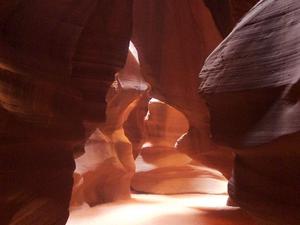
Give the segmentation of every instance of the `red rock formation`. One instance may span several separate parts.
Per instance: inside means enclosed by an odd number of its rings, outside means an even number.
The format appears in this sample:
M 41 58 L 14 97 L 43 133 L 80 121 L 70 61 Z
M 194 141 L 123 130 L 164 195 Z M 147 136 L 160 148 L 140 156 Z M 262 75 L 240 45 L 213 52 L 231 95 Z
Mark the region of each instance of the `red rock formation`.
M 72 206 L 80 205 L 84 202 L 93 205 L 125 199 L 130 197 L 130 189 L 131 179 L 135 171 L 135 163 L 133 157 L 133 150 L 130 142 L 124 132 L 123 125 L 134 107 L 138 104 L 139 100 L 147 94 L 148 86 L 139 74 L 139 64 L 130 52 L 124 69 L 117 73 L 116 80 L 109 90 L 106 99 L 107 103 L 106 114 L 106 120 L 90 138 L 85 148 L 85 153 L 76 160 L 76 167 L 75 175 L 78 181 L 73 190 Z
M 87 137 L 104 118 L 105 112 L 105 95 L 111 83 L 114 79 L 114 75 L 125 63 L 131 31 L 131 1 L 115 0 L 53 1 L 43 1 L 35 0 L 29 1 L 20 0 L 16 1 L 0 1 L 0 99 L 1 103 L 0 110 L 0 173 L 0 206 L 1 224 L 65 224 L 68 214 L 68 206 L 72 185 L 72 175 L 74 167 L 72 152 L 77 149 L 85 142 Z
M 78 162 L 98 157 L 86 171 L 81 168 L 81 175 L 75 174 L 76 182 L 74 191 L 79 197 L 72 202 L 86 201 L 91 205 L 128 197 L 130 181 L 134 171 L 131 143 L 124 133 L 123 126 L 133 108 L 140 99 L 147 99 L 144 95 L 148 87 L 139 74 L 136 62 L 129 56 L 126 69 L 119 73 L 117 80 L 109 91 L 106 112 L 108 121 L 104 122 L 106 102 L 105 98 L 115 74 L 123 66 L 131 33 L 131 1 L 117 0 L 94 0 L 59 2 L 55 1 L 41 2 L 37 0 L 26 2 L 22 0 L 0 2 L 0 70 L 1 132 L 0 169 L 3 175 L 0 179 L 3 189 L 0 189 L 0 213 L 4 212 L 5 216 L 4 220 L 21 220 L 21 224 L 28 224 L 27 210 L 34 211 L 33 216 L 39 224 L 53 223 L 54 219 L 59 224 L 64 224 L 68 213 L 67 208 L 70 193 L 73 164 L 71 151 L 80 150 L 85 141 L 96 128 L 100 128 L 91 138 L 86 148 L 86 154 L 79 158 Z M 189 131 L 176 143 L 179 149 L 204 162 L 219 169 L 225 174 L 229 175 L 231 155 L 223 153 L 224 149 L 217 146 L 210 141 L 208 112 L 203 101 L 196 94 L 199 83 L 196 76 L 207 56 L 222 39 L 210 13 L 202 1 L 189 0 L 185 1 L 154 0 L 136 1 L 134 8 L 134 30 L 133 39 L 140 55 L 142 74 L 152 86 L 152 95 L 175 107 L 185 115 L 190 125 Z M 158 139 L 153 140 L 155 132 L 146 137 L 156 145 L 173 145 L 179 134 L 177 129 L 174 135 L 167 129 L 163 129 L 164 134 Z M 128 128 L 127 133 L 131 139 L 136 141 L 135 146 L 139 146 L 139 136 Z M 19 193 L 24 194 L 23 209 L 17 203 Z M 45 210 L 49 211 L 49 217 L 43 217 Z M 165 128 L 170 124 L 164 122 L 161 127 Z M 172 123 L 178 119 L 170 117 Z M 13 176 L 9 173 L 13 168 Z
M 295 0 L 281 1 L 270 0 L 261 2 L 247 14 L 223 43 L 217 47 L 207 60 L 200 75 L 202 82 L 200 89 L 202 94 L 205 98 L 210 112 L 212 136 L 215 142 L 227 146 L 233 147 L 236 154 L 235 158 L 233 178 L 229 183 L 229 192 L 232 198 L 241 206 L 253 213 L 277 224 L 299 224 L 300 185 L 299 180 L 300 175 L 299 134 L 300 128 L 299 79 L 299 58 L 300 18 L 299 14 L 300 2 Z
M 202 1 L 158 1 L 139 1 L 135 2 L 134 13 L 134 27 L 133 40 L 139 53 L 142 74 L 152 87 L 152 95 L 181 111 L 188 119 L 190 127 L 189 131 L 181 140 L 177 147 L 193 157 L 209 163 L 220 163 L 219 168 L 228 175 L 230 172 L 230 157 L 227 164 L 224 159 L 225 155 L 221 155 L 222 161 L 217 159 L 223 151 L 216 151 L 217 148 L 210 142 L 209 133 L 209 121 L 205 106 L 203 102 L 196 93 L 199 83 L 196 75 L 200 69 L 205 59 L 213 49 L 222 39 L 216 27 L 209 11 Z

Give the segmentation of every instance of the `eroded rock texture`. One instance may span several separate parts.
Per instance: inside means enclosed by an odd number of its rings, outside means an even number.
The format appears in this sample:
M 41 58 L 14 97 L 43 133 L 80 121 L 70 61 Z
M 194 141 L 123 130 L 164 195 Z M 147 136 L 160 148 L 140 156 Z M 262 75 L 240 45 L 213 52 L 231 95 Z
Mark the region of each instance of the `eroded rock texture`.
M 149 103 L 149 110 L 150 122 L 156 125 L 148 129 L 141 126 L 143 117 L 144 107 L 148 99 L 146 93 L 148 86 L 141 77 L 138 64 L 130 54 L 125 68 L 118 76 L 107 96 L 107 120 L 86 146 L 86 153 L 77 160 L 78 170 L 82 177 L 77 175 L 78 184 L 74 190 L 74 201 L 86 201 L 92 205 L 103 202 L 107 202 L 128 197 L 130 180 L 134 170 L 131 151 L 136 158 L 139 151 L 148 148 L 153 149 L 162 148 L 175 150 L 174 146 L 178 138 L 182 136 L 177 146 L 187 152 L 193 157 L 200 159 L 209 165 L 220 169 L 228 177 L 230 173 L 230 154 L 224 154 L 221 148 L 210 143 L 209 134 L 208 117 L 205 107 L 196 94 L 197 82 L 195 74 L 199 70 L 204 59 L 221 39 L 218 31 L 208 9 L 201 1 L 174 2 L 166 1 L 144 1 L 135 3 L 136 10 L 135 21 L 135 32 L 132 39 L 137 45 L 138 52 L 140 57 L 143 74 L 150 81 L 153 90 L 151 96 L 159 96 L 185 113 L 191 125 L 189 132 L 185 135 L 187 123 L 184 118 L 179 119 L 177 111 L 162 103 Z M 230 17 L 229 3 L 225 1 L 219 8 Z M 129 138 L 125 136 L 123 128 L 124 124 L 131 112 L 138 105 L 130 119 L 126 124 L 126 134 Z M 118 180 L 123 176 L 125 180 L 122 185 L 117 185 Z M 93 112 L 93 102 L 87 103 L 91 106 L 89 112 Z M 151 25 L 161 29 L 151 30 Z M 150 18 L 151 23 L 143 24 Z M 156 114 L 151 108 L 156 106 Z M 89 165 L 89 159 L 94 162 Z M 105 178 L 109 173 L 110 179 Z M 214 2 L 211 6 L 218 6 Z M 174 130 L 181 127 L 185 129 Z M 135 143 L 133 149 L 131 142 Z M 86 84 L 87 88 L 92 84 Z
M 131 185 L 134 190 L 147 193 L 166 194 L 194 193 L 221 194 L 226 192 L 226 179 L 218 172 L 208 168 L 196 161 L 193 161 L 190 157 L 183 153 L 176 151 L 175 145 L 178 138 L 188 130 L 188 122 L 184 115 L 172 107 L 153 98 L 149 103 L 149 110 L 145 119 L 144 142 L 141 148 L 141 153 L 136 160 L 136 171 Z
M 53 1 L 41 1 L 37 0 L 27 1 L 1 1 L 0 6 L 0 115 L 0 184 L 0 210 L 1 224 L 65 224 L 68 214 L 69 201 L 72 185 L 72 175 L 74 168 L 72 152 L 82 147 L 88 136 L 105 118 L 105 99 L 106 93 L 114 79 L 114 74 L 122 68 L 126 60 L 131 32 L 131 19 L 132 1 L 115 0 Z
M 197 139 L 200 135 L 196 132 L 205 134 L 200 143 L 207 148 L 211 148 L 208 136 L 208 127 L 204 119 L 207 115 L 201 102 L 197 101 L 198 97 L 196 93 L 197 85 L 196 73 L 200 70 L 203 60 L 221 40 L 219 33 L 208 10 L 202 1 L 173 2 L 169 1 L 135 1 L 134 27 L 135 31 L 132 39 L 136 46 L 141 64 L 142 74 L 151 83 L 152 91 L 151 96 L 159 96 L 183 111 L 188 117 L 190 123 L 198 128 L 191 128 L 189 133 L 184 136 L 180 146 L 184 149 L 189 148 L 195 152 L 200 149 L 193 142 L 199 143 Z M 107 138 L 101 142 L 109 141 L 113 145 L 119 147 L 119 149 L 112 148 L 110 155 L 118 160 L 124 158 L 122 164 L 129 164 L 133 167 L 130 157 L 131 146 L 123 131 L 123 125 L 128 116 L 130 111 L 137 102 L 140 89 L 147 90 L 139 74 L 139 65 L 133 65 L 129 58 L 125 72 L 125 76 L 119 76 L 115 83 L 119 88 L 112 88 L 108 95 L 107 121 L 101 128 L 101 133 Z M 179 120 L 171 112 L 168 106 L 162 105 L 156 113 L 150 113 L 151 121 L 154 125 L 150 130 L 145 129 L 142 135 L 144 146 L 139 146 L 138 140 L 135 145 L 143 149 L 148 144 L 153 149 L 160 148 L 173 149 L 179 137 L 186 133 L 186 128 L 180 132 L 170 129 L 170 125 L 174 128 L 187 126 L 185 119 Z M 100 157 L 96 167 L 87 173 L 89 177 L 85 180 L 93 180 L 93 185 L 88 186 L 84 192 L 89 193 L 96 191 L 92 198 L 94 203 L 105 198 L 109 201 L 116 200 L 112 196 L 125 186 L 118 186 L 119 189 L 107 188 L 102 181 L 105 173 L 98 172 L 105 170 L 102 166 L 103 161 Z M 127 133 L 133 141 L 138 135 L 127 129 Z M 115 180 L 106 186 L 118 185 Z M 196 113 L 203 115 L 200 122 Z M 149 108 L 154 107 L 155 103 L 150 103 Z M 221 163 L 224 168 L 229 164 Z M 123 141 L 121 145 L 116 137 Z M 98 145 L 99 153 L 101 152 L 100 144 Z M 87 153 L 84 157 L 88 155 L 89 148 L 86 148 Z M 105 193 L 107 189 L 112 193 Z M 214 160 L 221 156 L 216 155 Z M 156 29 L 151 29 L 152 25 Z M 76 161 L 80 164 L 80 159 Z M 146 22 L 150 19 L 150 23 Z M 196 103 L 196 111 L 194 109 Z
M 196 76 L 206 58 L 232 28 L 231 14 L 226 10 L 231 9 L 241 12 L 239 8 L 233 7 L 238 1 L 223 1 L 222 12 L 227 17 L 223 24 L 216 10 L 216 5 L 210 5 L 211 13 L 203 1 L 189 0 L 149 0 L 135 1 L 134 10 L 134 30 L 132 38 L 140 55 L 141 75 L 138 64 L 130 54 L 125 69 L 118 73 L 115 83 L 111 86 L 115 75 L 124 65 L 131 33 L 131 16 L 132 1 L 116 0 L 101 0 L 70 1 L 59 4 L 55 1 L 42 2 L 37 0 L 27 2 L 20 0 L 0 3 L 0 60 L 1 133 L 1 158 L 0 168 L 4 175 L 0 177 L 2 185 L 0 211 L 6 213 L 6 220 L 21 220 L 21 224 L 28 224 L 31 219 L 27 215 L 28 211 L 32 212 L 39 224 L 54 223 L 63 224 L 67 216 L 67 205 L 69 200 L 73 167 L 71 152 L 81 149 L 88 137 L 85 154 L 78 158 L 72 204 L 77 205 L 87 201 L 90 205 L 122 199 L 129 197 L 131 180 L 135 170 L 134 156 L 151 146 L 154 150 L 162 150 L 161 161 L 151 158 L 162 171 L 167 172 L 161 178 L 170 178 L 173 169 L 188 169 L 188 173 L 180 174 L 186 176 L 197 176 L 210 170 L 210 175 L 222 179 L 221 175 L 208 169 L 202 171 L 195 168 L 193 160 L 182 153 L 174 153 L 175 147 L 206 164 L 220 170 L 225 176 L 230 177 L 232 155 L 228 147 L 222 147 L 211 142 L 209 116 L 204 100 L 197 95 L 198 80 Z M 151 96 L 164 101 L 183 113 L 188 122 L 180 116 L 173 114 L 166 105 L 157 108 L 159 112 L 154 124 L 157 129 L 146 129 L 140 125 L 148 98 L 149 85 L 143 81 L 142 76 L 149 82 L 152 88 Z M 182 192 L 180 186 L 183 181 L 174 176 L 178 185 L 172 190 L 167 190 L 167 185 L 158 190 L 154 183 L 152 191 L 160 193 L 171 193 Z M 18 197 L 20 193 L 28 195 L 26 201 L 19 206 Z M 144 151 L 141 156 L 147 161 L 155 151 L 149 153 Z M 27 193 L 15 188 L 20 180 Z M 43 217 L 46 208 L 52 212 L 51 217 Z M 241 16 L 233 13 L 234 21 Z M 196 191 L 193 186 L 185 191 Z M 10 181 L 12 167 L 14 180 Z M 123 127 L 127 118 L 126 133 Z M 13 219 L 13 215 L 19 210 L 19 214 Z M 129 114 L 138 105 L 135 113 Z M 55 186 L 62 190 L 56 192 Z M 139 132 L 131 130 L 136 127 Z M 104 124 L 105 113 L 107 118 Z M 174 121 L 179 123 L 173 126 Z M 36 201 L 30 202 L 33 197 Z
M 210 112 L 212 137 L 217 143 L 235 148 L 236 157 L 235 158 L 233 178 L 229 184 L 229 192 L 232 198 L 244 208 L 279 224 L 299 224 L 300 185 L 299 181 L 300 173 L 299 133 L 300 127 L 299 63 L 300 7 L 300 2 L 295 0 L 281 1 L 270 0 L 261 2 L 245 16 L 225 41 L 217 47 L 207 60 L 200 75 L 201 81 L 200 91 L 205 98 Z
M 72 206 L 80 205 L 85 202 L 92 205 L 126 199 L 130 197 L 130 189 L 131 179 L 135 172 L 135 162 L 134 162 L 132 145 L 124 133 L 123 125 L 134 107 L 136 107 L 139 101 L 144 98 L 147 93 L 149 88 L 148 84 L 144 81 L 140 75 L 139 67 L 138 63 L 131 53 L 129 53 L 125 67 L 116 76 L 116 80 L 111 87 L 106 98 L 107 103 L 106 114 L 106 120 L 90 138 L 85 147 L 85 153 L 76 160 L 76 164 L 75 177 L 77 181 L 73 191 Z
M 182 134 L 187 132 L 188 128 L 188 122 L 182 113 L 178 111 L 174 108 L 168 105 L 167 104 L 156 99 L 151 99 L 148 104 L 148 111 L 144 119 L 144 127 L 143 139 L 144 137 L 142 148 L 174 148 L 177 140 Z
M 215 151 L 219 149 L 210 142 L 209 133 L 209 121 L 206 107 L 197 94 L 197 90 L 199 83 L 196 75 L 200 69 L 205 59 L 208 55 L 217 45 L 222 39 L 209 10 L 202 1 L 175 1 L 137 1 L 134 5 L 134 30 L 132 39 L 139 53 L 142 74 L 152 87 L 152 96 L 162 100 L 174 107 L 185 115 L 188 120 L 190 126 L 188 132 L 183 136 L 178 144 L 178 149 L 187 153 L 194 158 L 204 161 L 208 164 L 219 162 L 218 167 L 228 174 L 230 173 L 230 159 L 227 154 L 222 156 L 222 161 L 217 159 L 223 151 Z

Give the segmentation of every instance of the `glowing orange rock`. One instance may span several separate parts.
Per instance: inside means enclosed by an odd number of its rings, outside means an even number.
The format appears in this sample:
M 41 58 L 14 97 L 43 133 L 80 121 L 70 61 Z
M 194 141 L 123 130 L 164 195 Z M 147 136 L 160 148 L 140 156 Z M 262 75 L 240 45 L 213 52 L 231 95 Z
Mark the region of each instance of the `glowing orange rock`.
M 76 173 L 77 182 L 74 187 L 72 202 L 73 206 L 86 202 L 91 205 L 123 199 L 130 198 L 130 187 L 131 179 L 135 171 L 135 164 L 132 152 L 132 145 L 124 133 L 123 125 L 131 111 L 140 99 L 147 93 L 148 85 L 143 81 L 139 75 L 139 67 L 137 62 L 131 53 L 128 56 L 125 68 L 117 74 L 116 79 L 107 96 L 107 107 L 106 111 L 107 117 L 106 121 L 91 137 L 85 148 L 85 154 L 76 159 L 77 168 Z
M 197 89 L 200 84 L 197 75 L 205 59 L 222 39 L 220 34 L 208 9 L 202 1 L 175 1 L 162 0 L 158 1 L 137 1 L 135 4 L 134 15 L 135 17 L 133 39 L 138 51 L 141 65 L 141 71 L 146 80 L 151 84 L 152 90 L 152 96 L 165 102 L 183 113 L 189 122 L 189 130 L 181 139 L 177 146 L 178 149 L 187 153 L 194 158 L 212 164 L 223 164 L 221 165 L 214 165 L 228 174 L 230 170 L 231 158 L 227 157 L 229 162 L 223 163 L 225 161 L 223 151 L 215 151 L 218 149 L 210 142 L 209 125 L 209 118 L 206 106 L 197 93 Z

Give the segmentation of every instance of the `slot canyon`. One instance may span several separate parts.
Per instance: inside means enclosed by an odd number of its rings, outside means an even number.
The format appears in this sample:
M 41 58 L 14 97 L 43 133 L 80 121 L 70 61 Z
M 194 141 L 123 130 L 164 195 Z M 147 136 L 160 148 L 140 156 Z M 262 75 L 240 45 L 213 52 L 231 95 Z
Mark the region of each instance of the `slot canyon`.
M 300 225 L 300 23 L 300 1 L 294 0 L 51 0 L 0 0 L 0 225 L 213 225 Z

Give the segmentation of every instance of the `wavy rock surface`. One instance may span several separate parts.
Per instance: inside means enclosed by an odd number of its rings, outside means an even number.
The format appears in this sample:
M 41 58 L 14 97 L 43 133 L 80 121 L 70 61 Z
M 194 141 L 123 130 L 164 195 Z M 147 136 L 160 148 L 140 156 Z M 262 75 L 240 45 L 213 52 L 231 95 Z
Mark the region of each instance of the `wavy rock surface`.
M 264 218 L 268 221 L 280 224 L 299 224 L 300 184 L 299 178 L 300 164 L 299 140 L 300 122 L 300 75 L 299 71 L 300 55 L 300 2 L 295 0 L 280 1 L 272 0 L 265 0 L 258 3 L 241 21 L 232 32 L 214 51 L 208 58 L 200 75 L 202 83 L 200 87 L 201 96 L 205 98 L 210 112 L 212 137 L 217 143 L 234 148 L 235 155 L 233 177 L 229 183 L 229 195 L 242 207 Z
M 105 120 L 105 95 L 114 79 L 114 74 L 122 68 L 126 60 L 131 32 L 131 18 L 132 1 L 114 0 L 95 0 L 73 1 L 5 0 L 0 2 L 0 131 L 0 174 L 0 224 L 65 224 L 68 214 L 69 199 L 71 194 L 74 165 L 72 152 L 78 150 L 86 140 L 89 135 L 85 133 L 85 125 L 92 124 L 88 133 Z
M 144 148 L 141 153 L 141 154 L 136 160 L 137 169 L 132 181 L 132 188 L 136 191 L 145 193 L 162 194 L 204 193 L 207 194 L 225 194 L 227 191 L 227 181 L 220 172 L 206 167 L 198 162 L 194 161 L 186 155 L 178 152 L 175 148 L 165 149 L 167 148 Z
M 178 138 L 188 130 L 188 124 L 186 118 L 178 111 L 172 107 L 158 100 L 152 99 L 149 103 L 149 110 L 145 119 L 144 138 L 144 142 L 141 148 L 141 153 L 136 160 L 136 172 L 133 178 L 131 186 L 136 191 L 141 192 L 161 194 L 197 193 L 206 193 L 215 194 L 226 193 L 227 180 L 218 172 L 208 168 L 198 162 L 194 161 L 184 153 L 181 153 L 174 147 Z
M 287 1 L 283 3 L 276 1 L 261 1 L 237 26 L 231 34 L 214 51 L 207 60 L 200 75 L 202 82 L 200 89 L 202 93 L 207 94 L 213 103 L 219 105 L 212 112 L 213 117 L 212 122 L 213 129 L 217 138 L 227 142 L 235 142 L 229 139 L 235 139 L 236 144 L 241 144 L 249 146 L 268 142 L 278 137 L 296 132 L 300 129 L 298 96 L 299 82 L 299 51 L 300 45 L 298 40 L 300 35 L 299 17 L 300 3 L 293 1 Z M 234 97 L 234 92 L 240 92 L 244 99 Z M 226 93 L 218 101 L 213 97 L 222 93 Z M 215 115 L 216 110 L 224 112 L 221 114 Z M 256 105 L 254 109 L 252 104 Z
M 135 1 L 134 7 L 134 30 L 132 39 L 138 51 L 141 67 L 142 74 L 152 87 L 152 96 L 172 106 L 184 114 L 188 121 L 190 127 L 186 135 L 183 136 L 178 148 L 195 158 L 207 162 L 218 164 L 218 153 L 214 152 L 214 157 L 213 161 L 207 152 L 211 152 L 216 149 L 209 140 L 209 133 L 208 114 L 204 103 L 197 94 L 197 90 L 199 83 L 197 76 L 205 59 L 214 48 L 221 42 L 222 38 L 215 24 L 211 14 L 203 1 L 181 1 L 157 0 L 155 1 Z M 218 165 L 219 168 L 230 172 L 230 163 L 224 163 L 227 165 Z M 228 161 L 232 159 L 227 157 Z
M 139 74 L 139 66 L 137 61 L 131 52 L 128 55 L 125 67 L 116 75 L 116 80 L 110 89 L 107 95 L 106 121 L 99 128 L 90 138 L 85 147 L 85 153 L 80 157 L 76 159 L 76 167 L 75 174 L 76 182 L 73 189 L 72 206 L 74 207 L 82 204 L 85 202 L 92 205 L 130 198 L 130 186 L 132 177 L 135 172 L 135 163 L 133 157 L 133 151 L 131 143 L 126 136 L 124 132 L 123 125 L 127 119 L 132 110 L 143 96 L 147 94 L 148 88 L 148 84 L 143 80 Z

